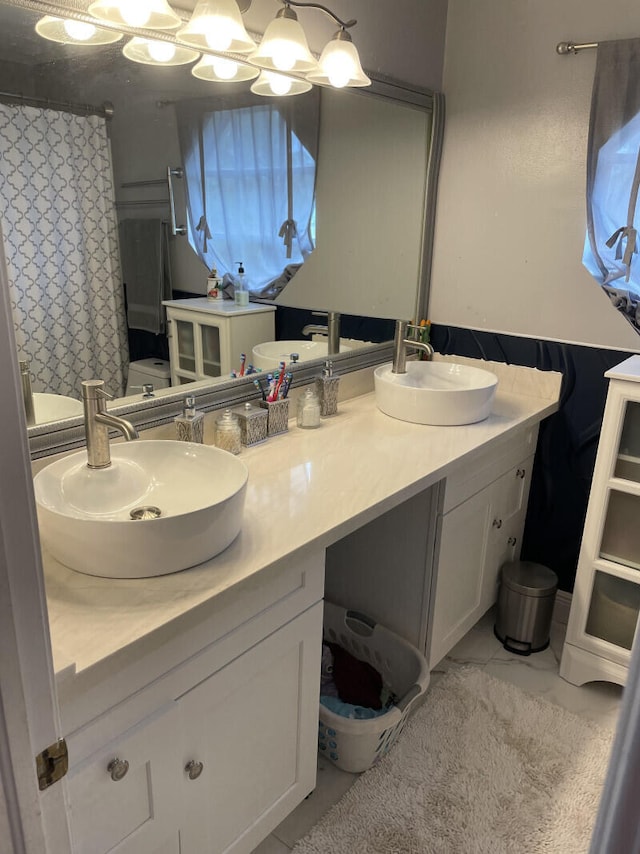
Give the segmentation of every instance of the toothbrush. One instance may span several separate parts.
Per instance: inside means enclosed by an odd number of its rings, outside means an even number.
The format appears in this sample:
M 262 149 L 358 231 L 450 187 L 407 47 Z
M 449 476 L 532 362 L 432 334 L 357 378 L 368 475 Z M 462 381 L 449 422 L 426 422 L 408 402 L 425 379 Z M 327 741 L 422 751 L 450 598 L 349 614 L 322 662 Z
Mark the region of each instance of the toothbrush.
M 261 395 L 262 400 L 265 401 L 267 400 L 267 396 L 265 390 L 259 380 L 259 379 L 255 378 L 253 382 L 254 386 L 258 389 Z
M 239 377 L 243 377 L 245 373 L 246 354 L 242 353 L 241 352 L 240 361 L 240 368 Z
M 284 361 L 280 361 L 280 370 L 278 379 L 276 384 L 275 395 L 275 400 L 279 399 L 280 389 L 284 380 L 285 374 L 285 369 L 286 365 Z

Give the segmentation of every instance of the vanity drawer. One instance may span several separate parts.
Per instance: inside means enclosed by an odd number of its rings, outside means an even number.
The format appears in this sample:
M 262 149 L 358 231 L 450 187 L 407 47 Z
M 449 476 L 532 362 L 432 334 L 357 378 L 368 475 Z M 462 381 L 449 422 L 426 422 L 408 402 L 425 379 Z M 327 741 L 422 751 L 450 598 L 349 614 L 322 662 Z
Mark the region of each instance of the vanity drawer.
M 536 425 L 478 452 L 463 461 L 458 468 L 447 477 L 446 482 L 444 501 L 442 512 L 446 513 L 466 500 L 503 475 L 519 463 L 535 453 L 539 426 Z

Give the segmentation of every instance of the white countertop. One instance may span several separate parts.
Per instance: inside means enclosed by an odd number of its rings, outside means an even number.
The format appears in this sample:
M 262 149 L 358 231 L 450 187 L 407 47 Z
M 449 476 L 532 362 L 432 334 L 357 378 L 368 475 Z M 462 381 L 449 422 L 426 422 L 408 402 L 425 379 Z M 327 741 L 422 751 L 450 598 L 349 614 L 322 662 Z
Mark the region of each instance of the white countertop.
M 338 416 L 324 420 L 318 430 L 302 430 L 291 424 L 289 432 L 241 452 L 250 473 L 241 534 L 225 552 L 208 562 L 191 569 L 160 577 L 136 580 L 101 579 L 76 573 L 44 554 L 46 587 L 55 672 L 86 670 L 253 575 L 310 544 L 324 547 L 440 480 L 482 446 L 499 441 L 514 430 L 534 425 L 557 409 L 560 374 L 491 364 L 500 379 L 492 415 L 481 423 L 456 427 L 432 427 L 400 422 L 378 411 L 373 392 L 340 403 Z
M 210 300 L 206 297 L 197 297 L 199 298 L 178 299 L 162 301 L 164 306 L 178 309 L 203 312 L 224 317 L 271 312 L 275 312 L 276 307 L 273 305 L 258 303 L 250 303 L 246 306 L 237 306 L 233 300 Z

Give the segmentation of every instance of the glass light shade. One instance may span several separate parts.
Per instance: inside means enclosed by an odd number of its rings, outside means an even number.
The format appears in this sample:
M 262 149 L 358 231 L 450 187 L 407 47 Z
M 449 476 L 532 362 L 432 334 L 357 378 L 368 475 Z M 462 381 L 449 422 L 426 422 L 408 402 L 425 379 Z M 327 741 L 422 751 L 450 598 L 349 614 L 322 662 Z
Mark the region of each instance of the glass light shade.
M 193 76 L 203 80 L 218 82 L 236 82 L 255 79 L 259 75 L 259 70 L 243 63 L 240 63 L 228 58 L 204 55 L 198 63 L 193 67 L 192 72 Z
M 259 77 L 251 86 L 251 91 L 255 94 L 263 96 L 278 97 L 301 94 L 310 90 L 313 86 L 309 82 L 275 72 L 264 70 L 260 73 Z
M 199 0 L 189 22 L 178 31 L 178 38 L 185 43 L 207 50 L 214 50 L 242 54 L 247 54 L 254 50 L 256 46 L 253 40 L 246 31 L 236 0 Z
M 36 31 L 41 37 L 53 41 L 66 44 L 89 45 L 99 45 L 110 44 L 118 41 L 122 38 L 122 34 L 113 30 L 109 30 L 84 22 L 71 19 L 63 19 L 50 16 L 45 16 L 38 21 L 35 26 Z
M 124 46 L 123 51 L 124 56 L 133 61 L 144 64 L 162 66 L 176 66 L 190 63 L 196 60 L 200 55 L 197 51 L 173 44 L 172 42 L 134 37 Z
M 290 72 L 304 74 L 318 69 L 318 63 L 310 52 L 304 32 L 295 15 L 290 9 L 284 9 L 293 17 L 278 15 L 266 28 L 264 36 L 257 49 L 250 57 L 251 62 L 265 69 L 277 72 Z
M 358 53 L 349 35 L 343 31 L 339 31 L 336 35 L 325 47 L 319 59 L 319 69 L 308 73 L 307 78 L 313 83 L 329 85 L 336 88 L 351 87 L 363 87 L 371 85 L 371 81 L 362 69 Z
M 96 0 L 89 7 L 89 13 L 98 19 L 114 24 L 138 28 L 163 29 L 173 30 L 182 23 L 181 19 L 165 0 Z

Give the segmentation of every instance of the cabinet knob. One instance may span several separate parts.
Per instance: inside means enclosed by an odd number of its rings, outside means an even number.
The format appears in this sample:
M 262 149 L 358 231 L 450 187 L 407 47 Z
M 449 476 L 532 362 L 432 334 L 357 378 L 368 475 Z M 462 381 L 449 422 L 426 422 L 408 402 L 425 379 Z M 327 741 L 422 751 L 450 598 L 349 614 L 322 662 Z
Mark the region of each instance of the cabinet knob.
M 196 780 L 201 774 L 203 770 L 203 763 L 194 760 L 190 760 L 186 765 L 184 769 L 188 776 L 190 780 Z
M 499 529 L 501 528 L 503 523 L 501 519 L 494 519 L 492 524 L 493 528 Z
M 516 477 L 520 479 L 524 479 L 526 475 L 526 471 L 527 470 L 518 468 L 516 472 Z
M 129 769 L 129 765 L 128 761 L 120 759 L 116 757 L 109 764 L 107 768 L 112 780 L 116 782 L 121 781 L 126 775 Z
M 508 538 L 507 542 L 509 546 L 515 546 L 517 542 L 517 538 L 512 536 Z

